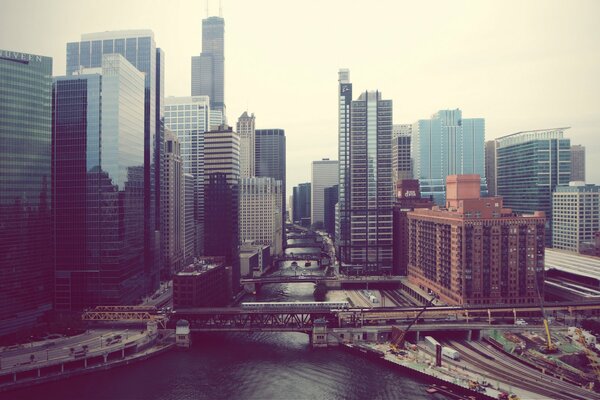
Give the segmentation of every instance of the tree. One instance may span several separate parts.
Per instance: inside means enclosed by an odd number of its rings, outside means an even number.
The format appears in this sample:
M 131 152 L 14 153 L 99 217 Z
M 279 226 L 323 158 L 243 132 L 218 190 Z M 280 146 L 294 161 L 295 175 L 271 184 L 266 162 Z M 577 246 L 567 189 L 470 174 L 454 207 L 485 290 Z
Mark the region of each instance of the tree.
M 326 284 L 323 282 L 319 282 L 315 285 L 315 289 L 313 294 L 314 296 L 315 301 L 325 301 L 326 299 L 327 292 L 328 290 Z

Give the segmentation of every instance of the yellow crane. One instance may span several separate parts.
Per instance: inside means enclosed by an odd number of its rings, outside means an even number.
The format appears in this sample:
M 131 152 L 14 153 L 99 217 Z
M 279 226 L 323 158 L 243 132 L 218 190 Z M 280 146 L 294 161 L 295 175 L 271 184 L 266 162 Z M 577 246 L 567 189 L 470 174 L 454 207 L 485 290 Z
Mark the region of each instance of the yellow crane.
M 588 360 L 589 364 L 592 369 L 597 380 L 600 381 L 600 364 L 596 355 L 593 351 L 589 349 L 586 339 L 581 329 L 577 328 L 575 331 L 577 338 L 576 340 L 581 344 Z M 590 382 L 590 389 L 592 389 L 594 385 L 594 382 Z
M 547 340 L 546 345 L 542 350 L 546 353 L 554 353 L 558 351 L 558 349 L 556 345 L 552 343 L 552 340 L 548 320 L 545 313 L 544 304 L 544 300 L 542 297 L 539 289 L 537 275 L 535 278 L 535 284 L 538 297 L 540 304 L 541 311 Z

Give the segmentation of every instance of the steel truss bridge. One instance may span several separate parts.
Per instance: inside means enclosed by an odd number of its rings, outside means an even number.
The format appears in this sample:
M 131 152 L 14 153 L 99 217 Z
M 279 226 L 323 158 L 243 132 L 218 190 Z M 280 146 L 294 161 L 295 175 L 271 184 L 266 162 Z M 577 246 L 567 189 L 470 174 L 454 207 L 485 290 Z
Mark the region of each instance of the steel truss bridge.
M 122 322 L 132 322 L 137 323 L 144 322 L 155 321 L 164 328 L 168 319 L 165 315 L 159 315 L 156 307 L 152 306 L 98 306 L 94 308 L 84 311 L 82 315 L 82 320 L 85 321 Z

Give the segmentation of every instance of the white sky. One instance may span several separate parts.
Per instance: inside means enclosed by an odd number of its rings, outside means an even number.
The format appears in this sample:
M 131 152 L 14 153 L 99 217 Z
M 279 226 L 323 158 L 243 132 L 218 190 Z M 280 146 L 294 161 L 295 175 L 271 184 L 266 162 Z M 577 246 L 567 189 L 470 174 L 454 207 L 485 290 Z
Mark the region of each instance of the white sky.
M 258 128 L 284 128 L 287 136 L 287 170 L 288 194 L 294 184 L 310 180 L 310 161 L 326 157 L 337 160 L 337 72 L 339 68 L 349 68 L 356 98 L 360 91 L 379 89 L 385 98 L 394 100 L 394 123 L 411 123 L 444 108 L 462 108 L 464 118 L 483 116 L 486 120 L 486 140 L 523 130 L 568 126 L 572 143 L 587 146 L 587 182 L 600 184 L 600 169 L 597 161 L 600 157 L 600 1 L 482 1 L 349 1 L 225 0 L 222 5 L 225 22 L 225 48 L 226 100 L 229 122 L 233 126 L 244 109 L 256 114 Z M 82 33 L 127 29 L 153 29 L 158 47 L 166 51 L 166 95 L 190 95 L 190 57 L 201 52 L 201 20 L 206 17 L 206 1 L 109 0 L 95 1 L 69 0 L 1 0 L 0 48 L 54 57 L 54 75 L 65 75 L 66 42 L 79 40 Z M 218 15 L 219 1 L 211 0 L 210 15 Z

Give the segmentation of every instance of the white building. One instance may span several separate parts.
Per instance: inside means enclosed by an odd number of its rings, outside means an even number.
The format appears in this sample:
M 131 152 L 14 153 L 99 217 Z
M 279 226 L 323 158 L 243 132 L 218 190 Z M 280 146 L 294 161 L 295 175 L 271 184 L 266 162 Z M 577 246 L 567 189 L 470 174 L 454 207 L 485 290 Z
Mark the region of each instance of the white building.
M 240 137 L 240 176 L 242 178 L 255 176 L 255 118 L 253 113 L 250 117 L 246 111 L 239 118 L 237 122 L 237 132 Z
M 276 255 L 282 253 L 282 198 L 281 194 L 282 186 L 281 181 L 266 177 L 253 177 L 249 178 L 241 178 L 239 186 L 239 239 L 240 243 L 244 243 L 251 242 L 271 246 L 272 253 Z
M 184 266 L 191 264 L 193 260 L 198 254 L 196 254 L 196 232 L 194 216 L 195 208 L 194 206 L 195 202 L 196 185 L 195 178 L 192 174 L 184 174 L 184 221 L 185 219 L 184 226 L 185 231 L 184 234 Z
M 552 247 L 558 249 L 579 252 L 583 244 L 594 242 L 594 234 L 600 230 L 600 186 L 590 184 L 589 186 L 582 182 L 572 182 L 567 186 L 557 186 L 553 194 L 552 209 Z
M 410 124 L 400 124 L 392 126 L 392 177 L 393 187 L 396 188 L 396 183 L 404 179 L 412 179 L 411 145 L 412 125 Z
M 338 184 L 338 170 L 339 166 L 337 160 L 322 159 L 324 160 L 313 161 L 311 171 L 311 220 L 312 224 L 324 222 L 324 189 Z

